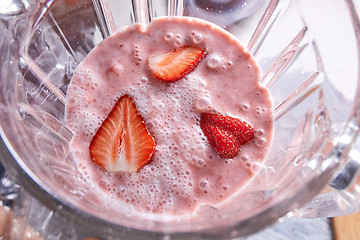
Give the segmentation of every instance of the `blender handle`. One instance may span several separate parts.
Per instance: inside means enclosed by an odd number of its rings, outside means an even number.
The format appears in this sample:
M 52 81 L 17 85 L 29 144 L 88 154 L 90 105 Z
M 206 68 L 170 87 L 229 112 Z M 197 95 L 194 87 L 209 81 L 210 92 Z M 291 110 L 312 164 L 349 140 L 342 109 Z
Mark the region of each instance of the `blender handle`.
M 334 152 L 331 154 L 339 160 L 340 166 L 337 172 L 335 172 L 333 179 L 329 182 L 329 186 L 336 190 L 345 190 L 349 188 L 354 188 L 357 182 L 356 180 L 359 176 L 360 172 L 360 130 L 358 121 L 359 117 L 356 117 L 359 111 L 354 111 L 354 116 L 348 124 L 344 132 L 337 142 Z
M 333 162 L 337 169 L 328 183 L 311 201 L 299 209 L 295 209 L 288 214 L 288 216 L 298 216 L 306 218 L 323 218 L 332 217 L 350 214 L 360 211 L 360 134 L 360 129 L 355 121 L 357 117 L 354 117 L 349 123 L 345 131 L 339 139 L 334 149 L 331 153 L 328 159 L 331 162 Z
M 304 217 L 330 217 L 349 214 L 360 211 L 360 125 L 360 73 L 358 73 L 357 95 L 354 101 L 354 108 L 350 119 L 344 132 L 340 137 L 331 155 L 336 159 L 338 166 L 339 164 L 338 170 L 330 181 L 327 187 L 309 203 L 300 209 L 294 210 L 291 214 Z M 355 33 L 357 49 L 358 64 L 357 68 L 360 69 L 360 22 L 357 8 L 352 0 L 344 0 L 350 15 L 352 23 Z
M 354 102 L 354 106 L 353 113 L 346 130 L 343 136 L 353 138 L 353 142 L 349 143 L 351 147 L 349 151 L 346 151 L 346 156 L 347 160 L 342 169 L 335 178 L 331 181 L 329 185 L 333 188 L 339 190 L 343 190 L 351 186 L 355 187 L 357 183 L 356 179 L 359 178 L 360 158 L 360 138 L 359 134 L 360 130 L 360 99 L 359 95 L 360 91 L 360 74 L 358 74 L 357 95 Z M 356 6 L 352 0 L 345 0 L 349 13 L 355 33 L 357 50 L 358 64 L 358 69 L 360 69 L 360 20 Z M 351 183 L 356 182 L 353 184 Z
M 352 139 L 350 143 L 344 143 L 351 147 L 343 154 L 339 153 L 339 155 L 345 155 L 346 161 L 342 168 L 335 177 L 329 184 L 333 188 L 337 190 L 344 190 L 350 187 L 354 188 L 358 182 L 355 180 L 359 178 L 360 160 L 360 118 L 360 99 L 359 95 L 360 91 L 360 73 L 358 76 L 357 96 L 354 102 L 355 102 L 352 116 L 343 135 L 343 138 L 339 139 Z M 358 69 L 360 69 L 360 19 L 357 12 L 353 0 L 345 0 L 347 7 L 351 17 L 352 24 L 354 28 L 356 39 L 358 63 Z M 342 144 L 340 140 L 339 144 Z
M 360 88 L 360 75 L 358 75 L 357 97 L 355 99 L 353 113 L 345 131 L 340 138 L 336 148 L 337 152 L 335 152 L 339 160 L 343 162 L 339 170 L 335 174 L 333 179 L 329 182 L 329 186 L 352 203 L 353 212 L 360 210 L 360 137 L 360 100 L 359 96 Z M 345 0 L 348 10 L 350 14 L 355 33 L 358 59 L 360 60 L 360 20 L 353 1 L 349 0 Z M 360 69 L 360 61 L 358 61 L 358 69 Z

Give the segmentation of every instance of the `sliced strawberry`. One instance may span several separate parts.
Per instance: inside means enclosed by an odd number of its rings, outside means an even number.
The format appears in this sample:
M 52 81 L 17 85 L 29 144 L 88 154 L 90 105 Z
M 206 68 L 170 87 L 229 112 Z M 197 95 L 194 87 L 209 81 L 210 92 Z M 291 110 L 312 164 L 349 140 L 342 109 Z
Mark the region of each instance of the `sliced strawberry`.
M 238 140 L 235 137 L 235 136 L 221 128 L 210 124 L 206 123 L 202 125 L 202 129 L 204 133 L 207 138 L 209 143 L 218 154 L 223 158 L 232 158 L 236 156 L 239 150 L 240 145 Z
M 238 140 L 241 144 L 242 144 L 250 140 L 254 137 L 254 129 L 252 125 L 244 120 L 225 115 L 219 114 L 206 113 L 202 113 L 201 116 L 202 121 L 211 123 L 212 124 L 232 133 Z
M 194 69 L 198 64 L 205 56 L 206 54 L 205 50 L 200 48 L 194 47 L 180 47 L 168 52 L 162 54 L 150 56 L 148 59 L 148 65 L 152 73 L 155 77 L 164 81 L 174 81 L 178 80 L 182 78 L 194 70 Z
M 112 110 L 102 124 L 91 141 L 89 149 L 92 160 L 101 166 L 109 172 L 138 172 L 140 168 L 149 162 L 155 151 L 155 141 L 148 131 L 142 117 L 137 110 L 133 100 L 129 95 L 124 95 L 117 101 Z
M 202 113 L 200 117 L 200 126 L 209 143 L 214 150 L 223 158 L 232 158 L 236 156 L 239 150 L 240 146 L 250 140 L 254 137 L 254 129 L 249 123 L 244 120 L 220 114 Z

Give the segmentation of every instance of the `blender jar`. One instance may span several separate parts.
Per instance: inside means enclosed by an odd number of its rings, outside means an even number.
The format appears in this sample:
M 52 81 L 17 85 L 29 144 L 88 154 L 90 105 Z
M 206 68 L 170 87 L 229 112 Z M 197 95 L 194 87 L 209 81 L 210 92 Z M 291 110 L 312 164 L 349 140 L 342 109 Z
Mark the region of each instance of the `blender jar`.
M 287 214 L 308 217 L 327 217 L 351 213 L 359 210 L 360 189 L 358 185 L 359 149 L 359 65 L 360 25 L 358 15 L 359 6 L 350 0 L 322 1 L 299 0 L 295 1 L 277 0 L 249 1 L 245 0 L 221 1 L 186 0 L 152 1 L 59 0 L 25 1 L 8 1 L 0 6 L 0 71 L 1 89 L 0 93 L 1 159 L 8 173 L 2 178 L 8 180 L 7 192 L 1 190 L 3 205 L 10 199 L 10 193 L 14 193 L 21 207 L 12 211 L 47 239 L 78 239 L 89 236 L 105 237 L 112 239 L 230 239 L 253 233 L 271 224 Z M 116 209 L 108 210 L 101 209 L 95 199 L 97 192 L 90 187 L 78 171 L 69 151 L 72 132 L 64 125 L 64 112 L 67 87 L 78 64 L 96 44 L 122 27 L 136 22 L 146 24 L 156 17 L 174 15 L 199 17 L 217 24 L 234 35 L 247 46 L 258 62 L 263 72 L 261 83 L 270 89 L 275 107 L 275 125 L 273 143 L 268 156 L 255 178 L 231 200 L 235 203 L 229 208 L 217 208 L 205 206 L 199 210 L 199 218 L 174 221 L 157 220 L 145 218 L 135 220 Z M 10 182 L 13 176 L 19 185 Z

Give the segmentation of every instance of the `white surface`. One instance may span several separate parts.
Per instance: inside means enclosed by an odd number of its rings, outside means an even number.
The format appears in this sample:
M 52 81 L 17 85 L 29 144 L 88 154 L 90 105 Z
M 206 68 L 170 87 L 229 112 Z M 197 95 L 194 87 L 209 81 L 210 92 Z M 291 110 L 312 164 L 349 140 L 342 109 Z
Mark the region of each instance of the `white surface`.
M 332 240 L 332 233 L 329 219 L 309 219 L 297 218 L 293 217 L 295 218 L 290 218 L 281 223 L 276 224 L 273 226 L 255 234 L 243 239 L 247 240 L 305 240 L 309 239 L 314 240 Z

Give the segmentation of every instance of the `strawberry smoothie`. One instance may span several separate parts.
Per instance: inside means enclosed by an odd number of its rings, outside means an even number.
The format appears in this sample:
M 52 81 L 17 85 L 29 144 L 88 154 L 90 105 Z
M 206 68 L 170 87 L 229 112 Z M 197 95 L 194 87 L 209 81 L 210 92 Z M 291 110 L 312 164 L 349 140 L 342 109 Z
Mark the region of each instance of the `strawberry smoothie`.
M 102 42 L 87 56 L 77 69 L 67 91 L 66 114 L 66 124 L 74 133 L 70 148 L 84 180 L 106 199 L 102 207 L 110 209 L 120 209 L 152 218 L 192 216 L 200 205 L 208 205 L 218 207 L 227 202 L 249 182 L 257 173 L 269 150 L 273 132 L 273 107 L 270 92 L 258 83 L 262 73 L 257 64 L 246 48 L 241 45 L 236 38 L 217 26 L 201 20 L 185 17 L 169 17 L 155 19 L 147 26 L 134 24 L 119 31 Z M 138 112 L 142 117 L 148 131 L 156 142 L 156 147 L 150 161 L 135 172 L 110 172 L 92 160 L 89 151 L 90 143 L 116 102 L 124 95 L 131 96 Z M 224 158 L 211 146 L 200 125 L 200 115 L 205 112 L 214 112 L 242 119 L 254 127 L 254 136 L 248 141 L 240 145 L 238 153 L 233 157 Z M 195 47 L 206 52 L 192 69 L 184 74 L 176 81 L 164 81 L 157 78 L 149 68 L 148 58 L 185 46 Z

